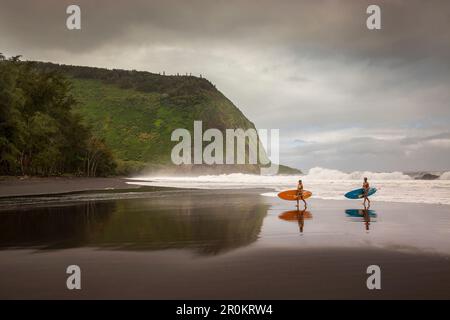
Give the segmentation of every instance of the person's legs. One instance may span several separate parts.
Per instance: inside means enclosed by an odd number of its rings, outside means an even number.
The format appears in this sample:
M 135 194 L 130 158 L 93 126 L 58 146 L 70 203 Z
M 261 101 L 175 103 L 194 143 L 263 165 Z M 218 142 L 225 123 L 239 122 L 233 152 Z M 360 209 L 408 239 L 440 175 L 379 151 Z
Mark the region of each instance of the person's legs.
M 299 191 L 298 189 L 297 191 L 297 200 L 296 198 L 297 204 L 297 208 L 299 208 L 299 200 L 302 199 L 302 196 L 300 192 Z
M 367 196 L 367 191 L 365 190 L 363 190 L 363 196 L 364 200 L 363 205 L 365 206 L 368 199 Z

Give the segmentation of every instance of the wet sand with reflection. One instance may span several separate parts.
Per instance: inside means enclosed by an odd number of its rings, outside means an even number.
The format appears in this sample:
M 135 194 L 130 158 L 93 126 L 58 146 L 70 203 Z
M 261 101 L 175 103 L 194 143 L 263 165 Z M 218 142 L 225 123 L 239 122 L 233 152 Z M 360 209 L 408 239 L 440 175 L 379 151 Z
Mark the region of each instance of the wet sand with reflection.
M 373 299 L 384 298 L 450 298 L 450 213 L 449 206 L 390 203 L 374 203 L 368 212 L 363 211 L 359 202 L 342 201 L 310 200 L 307 212 L 297 212 L 293 204 L 274 198 L 260 196 L 261 190 L 231 191 L 203 191 L 178 191 L 176 198 L 168 192 L 142 198 L 98 201 L 81 201 L 71 204 L 0 211 L 0 298 L 123 299 L 131 298 L 152 299 L 257 299 L 262 298 L 285 299 L 312 298 Z M 82 291 L 70 291 L 65 288 L 65 268 L 72 263 L 82 268 Z M 366 268 L 372 264 L 380 265 L 382 272 L 382 290 L 368 290 L 366 286 Z

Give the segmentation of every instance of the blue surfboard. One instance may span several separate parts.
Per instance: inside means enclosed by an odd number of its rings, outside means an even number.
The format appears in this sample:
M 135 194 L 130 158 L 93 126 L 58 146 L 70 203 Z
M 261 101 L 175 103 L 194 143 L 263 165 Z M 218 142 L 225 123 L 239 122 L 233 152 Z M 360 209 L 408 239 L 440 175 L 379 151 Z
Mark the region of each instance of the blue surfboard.
M 346 215 L 350 217 L 357 217 L 359 218 L 364 216 L 365 212 L 367 213 L 369 217 L 374 218 L 378 217 L 377 216 L 376 212 L 373 210 L 354 209 L 349 209 L 345 210 Z
M 360 189 L 356 189 L 349 192 L 345 194 L 345 197 L 349 199 L 359 199 L 363 198 L 363 190 L 361 187 Z M 374 194 L 377 190 L 376 188 L 370 188 L 368 194 L 368 196 L 370 196 Z

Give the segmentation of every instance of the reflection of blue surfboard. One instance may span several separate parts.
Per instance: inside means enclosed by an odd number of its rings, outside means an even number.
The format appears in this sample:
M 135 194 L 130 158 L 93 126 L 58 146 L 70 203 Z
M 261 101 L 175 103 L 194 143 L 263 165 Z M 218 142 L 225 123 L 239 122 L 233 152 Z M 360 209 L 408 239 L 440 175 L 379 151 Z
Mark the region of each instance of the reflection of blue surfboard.
M 365 212 L 366 211 L 370 218 L 376 218 L 377 216 L 376 212 L 373 210 L 354 209 L 348 209 L 346 210 L 345 211 L 346 215 L 350 217 L 357 217 L 359 218 L 364 216 Z
M 363 191 L 365 191 L 361 188 L 359 189 L 353 190 L 345 194 L 345 197 L 349 199 L 359 199 L 363 198 Z M 368 196 L 370 196 L 374 194 L 377 190 L 376 188 L 370 188 L 368 194 Z

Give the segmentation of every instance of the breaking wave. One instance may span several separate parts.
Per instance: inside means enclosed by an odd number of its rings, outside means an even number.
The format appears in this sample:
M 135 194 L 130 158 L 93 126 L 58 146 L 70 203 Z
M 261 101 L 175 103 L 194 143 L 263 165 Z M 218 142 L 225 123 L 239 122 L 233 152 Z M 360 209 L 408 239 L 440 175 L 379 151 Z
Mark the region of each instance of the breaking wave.
M 450 171 L 449 171 L 442 173 L 439 178 L 441 180 L 450 180 Z
M 443 204 L 450 204 L 450 172 L 441 173 L 439 180 L 419 180 L 401 172 L 380 173 L 365 171 L 358 171 L 347 173 L 337 170 L 321 168 L 316 167 L 310 170 L 307 175 L 265 176 L 239 173 L 229 174 L 195 176 L 197 177 L 169 176 L 163 177 L 143 176 L 130 179 L 130 184 L 151 186 L 204 189 L 240 189 L 261 188 L 270 189 L 276 192 L 262 192 L 266 196 L 276 197 L 278 191 L 295 188 L 299 177 L 304 181 L 305 189 L 313 191 L 313 198 L 340 200 L 344 200 L 344 194 L 349 191 L 361 187 L 363 177 L 368 177 L 371 186 L 378 188 L 378 192 L 372 197 L 380 201 Z
M 401 172 L 397 172 L 381 173 L 366 171 L 355 171 L 350 173 L 346 173 L 338 170 L 317 167 L 310 169 L 308 173 L 305 178 L 317 180 L 362 180 L 365 176 L 370 180 L 412 180 L 413 178 Z

